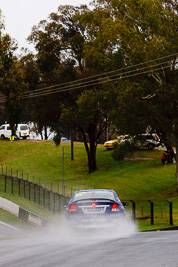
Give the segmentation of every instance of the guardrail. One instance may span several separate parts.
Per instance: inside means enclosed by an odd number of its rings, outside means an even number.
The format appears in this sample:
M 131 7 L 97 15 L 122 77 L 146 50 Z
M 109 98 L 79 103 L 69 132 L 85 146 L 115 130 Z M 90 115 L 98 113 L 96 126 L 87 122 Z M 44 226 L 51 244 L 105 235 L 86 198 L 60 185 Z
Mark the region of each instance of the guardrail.
M 19 213 L 18 217 L 22 220 L 37 227 L 41 227 L 50 228 L 51 222 L 48 220 L 40 216 L 25 209 L 21 207 L 19 207 Z
M 17 217 L 22 220 L 37 227 L 42 227 L 49 228 L 51 224 L 52 223 L 48 220 L 27 210 L 12 202 L 4 198 L 0 197 L 0 208 L 1 208 L 9 212 Z

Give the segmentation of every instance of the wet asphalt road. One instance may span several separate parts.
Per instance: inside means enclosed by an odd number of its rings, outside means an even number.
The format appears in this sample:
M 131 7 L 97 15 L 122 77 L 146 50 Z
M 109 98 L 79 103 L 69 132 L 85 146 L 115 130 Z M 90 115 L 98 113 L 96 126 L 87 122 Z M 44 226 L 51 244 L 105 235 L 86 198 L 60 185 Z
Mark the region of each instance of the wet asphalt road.
M 105 236 L 105 230 L 99 234 L 91 229 L 83 232 L 65 232 L 66 230 L 59 232 L 55 231 L 47 233 L 31 233 L 29 234 L 19 230 L 0 223 L 0 266 L 15 267 L 26 267 L 31 266 L 35 267 L 40 266 L 83 267 L 108 267 L 113 266 L 130 267 L 178 267 L 178 231 L 141 232 L 133 232 L 126 235 L 109 236 L 109 234 Z

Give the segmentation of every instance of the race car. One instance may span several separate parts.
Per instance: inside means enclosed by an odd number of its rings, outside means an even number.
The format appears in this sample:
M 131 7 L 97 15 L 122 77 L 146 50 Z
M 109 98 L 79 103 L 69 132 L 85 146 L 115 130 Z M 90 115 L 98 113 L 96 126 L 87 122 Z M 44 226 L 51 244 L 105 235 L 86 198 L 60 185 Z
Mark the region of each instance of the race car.
M 125 212 L 124 205 L 127 205 L 127 203 L 122 203 L 114 190 L 104 189 L 93 189 L 89 190 L 83 190 L 74 192 L 69 202 L 65 207 L 65 215 L 66 219 L 70 224 L 78 226 L 85 225 L 95 225 L 100 226 L 108 222 L 113 222 L 125 216 Z

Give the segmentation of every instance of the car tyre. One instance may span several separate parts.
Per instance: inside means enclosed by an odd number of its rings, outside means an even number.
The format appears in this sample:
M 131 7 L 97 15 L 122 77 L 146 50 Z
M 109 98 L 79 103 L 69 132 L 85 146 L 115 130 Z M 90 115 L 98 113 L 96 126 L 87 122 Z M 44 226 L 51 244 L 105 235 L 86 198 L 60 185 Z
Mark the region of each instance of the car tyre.
M 149 151 L 150 150 L 154 149 L 154 145 L 149 143 L 148 146 Z

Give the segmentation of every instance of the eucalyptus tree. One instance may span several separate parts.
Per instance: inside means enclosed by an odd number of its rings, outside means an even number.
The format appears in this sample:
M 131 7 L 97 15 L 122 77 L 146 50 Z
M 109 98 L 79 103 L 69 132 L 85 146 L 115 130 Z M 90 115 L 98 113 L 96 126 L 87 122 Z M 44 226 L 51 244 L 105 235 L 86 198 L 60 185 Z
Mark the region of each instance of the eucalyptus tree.
M 104 14 L 109 9 L 109 17 L 102 21 L 93 42 L 87 44 L 87 53 L 88 61 L 94 66 L 99 57 L 93 58 L 92 54 L 93 50 L 99 53 L 99 48 L 104 46 L 106 50 L 113 46 L 113 52 L 121 51 L 126 65 L 127 66 L 136 66 L 132 69 L 128 69 L 122 74 L 121 78 L 129 78 L 115 85 L 115 91 L 117 95 L 117 102 L 115 106 L 115 114 L 112 110 L 112 118 L 119 127 L 129 133 L 137 133 L 146 129 L 146 125 L 151 125 L 151 127 L 161 133 L 168 149 L 175 145 L 178 152 L 178 109 L 177 70 L 178 36 L 177 32 L 178 26 L 177 8 L 176 1 L 172 0 L 138 0 L 134 1 L 126 0 L 122 1 L 106 0 L 95 1 L 94 13 L 99 10 Z M 177 157 L 177 193 L 178 191 L 178 155 Z M 142 69 L 142 76 L 136 74 L 137 69 Z
M 103 119 L 103 129 L 106 119 L 103 114 L 109 115 L 118 127 L 130 133 L 145 130 L 146 126 L 151 125 L 153 129 L 160 131 L 166 136 L 173 135 L 177 145 L 177 92 L 176 88 L 177 60 L 177 14 L 175 1 L 167 0 L 138 0 L 134 1 L 124 0 L 99 0 L 94 2 L 93 9 L 89 9 L 85 6 L 78 7 L 66 6 L 60 6 L 58 12 L 50 15 L 48 20 L 40 22 L 38 26 L 34 27 L 29 40 L 33 41 L 37 50 L 37 59 L 42 76 L 42 80 L 48 82 L 52 80 L 60 83 L 68 81 L 74 81 L 78 78 L 84 78 L 102 73 L 111 83 L 106 86 L 97 85 L 99 78 L 95 79 L 95 85 L 84 87 L 94 91 L 85 91 L 77 90 L 73 94 L 68 94 L 67 100 L 60 106 L 61 118 L 68 118 L 82 133 L 89 159 L 90 151 L 93 150 L 92 155 L 96 155 L 92 147 L 96 148 L 98 137 L 97 128 L 101 118 Z M 59 68 L 67 59 L 74 60 L 72 76 L 65 75 L 61 78 Z M 142 71 L 142 76 L 132 75 L 132 70 L 123 68 L 137 65 L 148 71 Z M 96 170 L 96 158 L 92 167 L 89 163 L 89 171 Z M 116 69 L 121 69 L 112 76 L 107 72 Z M 170 55 L 174 55 L 165 62 L 163 58 Z M 90 147 L 88 151 L 87 135 Z M 95 102 L 95 108 L 87 108 L 92 106 Z M 156 65 L 161 66 L 155 70 Z M 128 76 L 134 76 L 131 80 Z M 138 67 L 133 69 L 136 71 Z
M 27 85 L 24 81 L 23 71 L 21 68 L 20 63 L 15 54 L 16 48 L 17 50 L 17 45 L 16 41 L 11 38 L 8 34 L 3 34 L 2 31 L 3 26 L 1 23 L 0 34 L 0 90 L 2 98 L 2 104 L 4 101 L 4 116 L 5 116 L 3 121 L 7 120 L 10 124 L 13 136 L 15 133 L 15 125 L 20 121 L 22 106 L 22 102 L 20 99 L 21 94 L 27 89 Z
M 75 8 L 71 6 L 59 6 L 59 13 L 51 13 L 48 19 L 41 21 L 38 25 L 33 27 L 32 32 L 28 39 L 29 41 L 34 43 L 37 53 L 34 59 L 36 65 L 38 69 L 39 79 L 36 83 L 36 88 L 46 88 L 47 91 L 53 86 L 69 82 L 76 79 L 76 73 L 74 69 L 75 60 L 71 52 L 71 46 L 75 47 L 74 46 L 74 41 L 70 41 L 74 34 L 78 32 L 72 20 L 72 17 L 75 11 Z M 42 97 L 34 99 L 33 103 L 28 102 L 33 106 L 31 110 L 33 121 L 37 123 L 39 132 L 44 128 L 49 127 L 58 132 L 59 132 L 59 119 L 61 111 L 60 108 L 60 103 L 63 102 L 63 97 L 59 95 L 49 96 L 47 97 Z M 78 55 L 78 62 L 81 67 L 81 61 Z M 29 72 L 30 70 L 25 69 Z
M 177 47 L 178 40 L 177 29 L 178 23 L 177 16 L 176 1 L 170 0 L 164 0 L 160 1 L 154 0 L 140 0 L 134 1 L 126 0 L 122 1 L 106 0 L 95 1 L 96 5 L 96 11 L 99 10 L 104 13 L 109 10 L 110 16 L 104 20 L 102 22 L 95 38 L 94 43 L 97 51 L 99 46 L 104 46 L 106 51 L 111 47 L 114 54 L 119 51 L 126 66 L 133 67 L 122 72 L 121 78 L 134 77 L 131 79 L 127 79 L 127 82 L 120 82 L 120 88 L 124 87 L 121 93 L 123 95 L 125 87 L 125 101 L 127 101 L 130 93 L 133 102 L 134 95 L 138 95 L 138 100 L 143 102 L 143 105 L 150 107 L 147 117 L 151 114 L 153 123 L 155 118 L 155 124 L 167 133 L 169 132 L 173 133 L 175 140 L 177 136 L 175 129 L 177 122 L 175 123 L 177 116 Z M 93 43 L 87 44 L 87 55 L 94 66 L 96 58 L 93 60 L 91 55 L 93 50 Z M 137 69 L 142 70 L 142 76 L 133 75 Z M 167 126 L 164 122 L 168 120 L 167 117 L 171 118 Z M 142 106 L 140 113 L 144 110 Z M 120 89 L 117 85 L 115 89 Z M 113 38 L 107 37 L 111 35 Z M 150 102 L 148 106 L 146 102 Z M 108 53 L 105 53 L 107 58 Z M 123 101 L 122 96 L 120 101 Z
M 67 6 L 60 6 L 58 13 L 54 14 L 55 13 L 50 14 L 49 21 L 43 21 L 39 23 L 39 25 L 33 28 L 32 33 L 29 38 L 35 45 L 37 52 L 37 61 L 41 74 L 41 81 L 43 81 L 43 86 L 47 80 L 49 84 L 58 84 L 58 85 L 75 81 L 80 78 L 85 79 L 92 74 L 97 74 L 98 70 L 91 70 L 85 66 L 85 60 L 84 45 L 87 40 L 87 33 L 86 28 L 88 24 L 85 13 L 90 12 L 86 6 L 77 7 Z M 93 87 L 88 85 L 85 89 L 89 89 L 93 91 L 85 91 L 80 89 L 81 83 L 76 90 L 65 92 L 59 95 L 58 110 L 58 120 L 63 126 L 63 128 L 69 128 L 73 127 L 78 129 L 81 134 L 87 151 L 89 172 L 95 171 L 97 169 L 96 162 L 96 149 L 99 136 L 103 133 L 107 123 L 106 119 L 107 112 L 109 105 L 107 99 L 108 95 L 104 93 L 102 87 L 97 85 Z M 51 44 L 49 56 L 49 63 L 47 60 L 46 51 L 49 43 Z M 48 64 L 48 68 L 46 68 L 47 62 Z
M 73 64 L 69 61 L 59 65 L 57 69 L 54 69 L 53 74 L 47 76 L 46 72 L 44 77 L 43 73 L 40 69 L 39 64 L 38 66 L 37 56 L 32 54 L 28 54 L 21 58 L 21 63 L 23 70 L 25 74 L 25 80 L 29 86 L 27 94 L 35 93 L 35 97 L 26 97 L 24 114 L 24 118 L 27 119 L 35 124 L 33 128 L 36 132 L 41 135 L 42 139 L 46 139 L 47 140 L 50 136 L 50 132 L 48 135 L 47 130 L 49 127 L 51 131 L 58 131 L 59 126 L 60 106 L 60 102 L 62 102 L 62 96 L 57 94 L 52 94 L 48 93 L 51 88 L 56 84 L 57 84 L 65 77 L 66 81 L 72 77 L 73 77 Z M 44 90 L 47 94 L 47 96 L 40 95 L 40 91 L 37 90 Z

